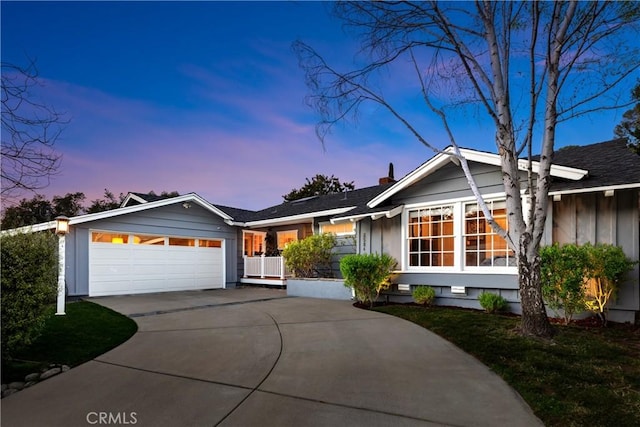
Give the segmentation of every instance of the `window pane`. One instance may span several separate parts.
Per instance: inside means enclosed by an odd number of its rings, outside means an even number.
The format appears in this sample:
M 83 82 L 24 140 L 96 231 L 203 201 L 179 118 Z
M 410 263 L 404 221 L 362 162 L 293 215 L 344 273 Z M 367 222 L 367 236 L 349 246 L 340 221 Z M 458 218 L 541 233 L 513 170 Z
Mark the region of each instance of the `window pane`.
M 320 225 L 321 233 L 332 233 L 338 235 L 355 234 L 354 223 L 348 222 L 344 223 L 332 224 L 328 223 Z
M 467 204 L 465 207 L 465 266 L 511 266 L 515 265 L 515 259 L 512 251 L 508 250 L 507 242 L 496 233 L 492 229 L 484 218 L 484 214 L 480 210 L 478 204 Z M 496 223 L 508 231 L 506 207 L 506 201 L 492 201 L 486 203 Z
M 454 245 L 453 206 L 438 207 L 415 210 L 409 212 L 408 236 L 409 240 L 409 266 L 454 266 Z
M 298 231 L 296 230 L 292 230 L 288 231 L 285 231 L 277 232 L 277 239 L 278 249 L 282 250 L 288 243 L 298 240 L 297 235 L 298 237 Z
M 183 238 L 176 238 L 170 237 L 169 240 L 169 245 L 174 246 L 191 246 L 191 247 L 195 246 L 195 239 Z
M 217 248 L 221 248 L 222 246 L 222 241 L 218 240 L 199 239 L 199 247 Z
M 127 244 L 129 239 L 127 234 L 115 233 L 96 232 L 92 232 L 92 242 L 99 243 Z
M 165 236 L 143 235 L 133 235 L 133 243 L 143 245 L 154 245 L 163 246 L 165 242 Z

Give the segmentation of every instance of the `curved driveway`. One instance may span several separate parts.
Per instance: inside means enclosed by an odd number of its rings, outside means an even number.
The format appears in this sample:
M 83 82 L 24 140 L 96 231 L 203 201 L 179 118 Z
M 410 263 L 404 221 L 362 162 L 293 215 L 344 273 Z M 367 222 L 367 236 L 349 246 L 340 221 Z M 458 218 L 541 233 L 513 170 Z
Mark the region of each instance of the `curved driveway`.
M 497 376 L 475 359 L 434 334 L 409 322 L 383 314 L 355 309 L 350 302 L 287 297 L 284 291 L 261 289 L 232 289 L 198 292 L 186 292 L 98 298 L 93 301 L 133 317 L 140 329 L 129 341 L 96 359 L 2 400 L 2 426 L 78 426 L 114 424 L 145 426 L 455 426 L 540 426 L 540 422 L 518 395 Z

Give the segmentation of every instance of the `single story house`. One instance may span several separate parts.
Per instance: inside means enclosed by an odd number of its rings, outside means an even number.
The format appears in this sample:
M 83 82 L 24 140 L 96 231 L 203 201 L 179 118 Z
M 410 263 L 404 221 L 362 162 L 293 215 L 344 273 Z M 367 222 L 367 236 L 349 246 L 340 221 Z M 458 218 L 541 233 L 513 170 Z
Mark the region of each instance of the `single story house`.
M 436 288 L 438 304 L 478 307 L 477 297 L 483 290 L 499 293 L 508 300 L 513 311 L 519 312 L 517 273 L 513 251 L 486 224 L 461 170 L 448 154 L 438 154 L 398 181 L 390 177 L 383 178 L 379 185 L 336 194 L 311 197 L 253 211 L 212 204 L 194 193 L 167 198 L 131 192 L 118 209 L 70 218 L 70 232 L 66 237 L 66 281 L 68 296 L 95 296 L 196 289 L 227 288 L 242 284 L 285 285 L 288 273 L 279 252 L 287 242 L 301 239 L 315 233 L 332 232 L 340 237 L 340 251 L 344 253 L 387 253 L 399 261 L 392 294 L 399 298 L 413 286 L 426 284 Z M 622 139 L 592 145 L 566 147 L 555 152 L 546 230 L 543 244 L 560 243 L 609 243 L 620 246 L 632 260 L 640 259 L 640 156 L 629 150 Z M 506 213 L 499 158 L 496 154 L 463 149 L 482 194 L 497 221 L 506 227 Z M 639 271 L 636 267 L 610 307 L 610 320 L 634 322 L 640 311 Z M 33 231 L 55 228 L 55 221 L 28 227 Z M 522 162 L 523 201 L 527 173 Z

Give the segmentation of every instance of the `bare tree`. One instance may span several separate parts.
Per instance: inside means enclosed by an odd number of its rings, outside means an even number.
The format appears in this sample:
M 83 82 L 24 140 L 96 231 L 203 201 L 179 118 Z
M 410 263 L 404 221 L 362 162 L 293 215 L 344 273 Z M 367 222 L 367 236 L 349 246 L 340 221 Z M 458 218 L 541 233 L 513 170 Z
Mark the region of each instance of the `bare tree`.
M 557 124 L 579 115 L 621 106 L 613 90 L 639 68 L 637 43 L 626 43 L 632 34 L 638 34 L 639 4 L 631 2 L 496 2 L 479 0 L 474 2 L 339 2 L 333 11 L 361 41 L 361 66 L 351 71 L 338 71 L 310 46 L 298 40 L 294 46 L 311 92 L 307 101 L 322 115 L 316 132 L 322 140 L 336 122 L 356 116 L 362 103 L 371 101 L 382 106 L 399 121 L 424 145 L 436 151 L 438 146 L 385 96 L 379 86 L 386 76 L 406 82 L 413 73 L 415 85 L 425 103 L 425 112 L 439 118 L 486 220 L 517 255 L 522 313 L 522 334 L 550 337 L 553 332 L 546 315 L 540 284 L 540 258 L 538 253 L 546 219 L 550 173 Z M 508 225 L 505 230 L 494 220 L 479 191 L 465 159 L 460 153 L 451 120 L 457 113 L 471 109 L 494 125 L 496 149 L 500 157 L 508 215 Z M 528 156 L 528 181 L 520 183 L 518 158 Z M 539 153 L 539 169 L 533 170 L 533 152 Z M 406 65 L 409 69 L 400 75 L 393 74 Z
M 57 172 L 61 162 L 61 155 L 55 152 L 53 147 L 61 132 L 63 126 L 66 122 L 63 116 L 52 108 L 35 100 L 31 90 L 39 84 L 37 70 L 33 61 L 25 68 L 3 62 L 1 66 L 2 70 L 2 98 L 1 127 L 2 131 L 1 152 L 2 159 L 1 168 L 1 192 L 3 199 L 11 199 L 27 191 L 35 192 L 48 186 L 50 177 Z

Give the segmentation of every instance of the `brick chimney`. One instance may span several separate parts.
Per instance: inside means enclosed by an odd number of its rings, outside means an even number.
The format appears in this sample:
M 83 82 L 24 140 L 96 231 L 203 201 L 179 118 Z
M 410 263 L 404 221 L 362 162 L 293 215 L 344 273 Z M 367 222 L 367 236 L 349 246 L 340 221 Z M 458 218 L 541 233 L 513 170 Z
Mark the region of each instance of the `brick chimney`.
M 396 181 L 394 178 L 394 170 L 393 163 L 389 163 L 389 166 L 388 175 L 379 179 L 379 183 L 380 185 L 392 183 L 395 183 Z

